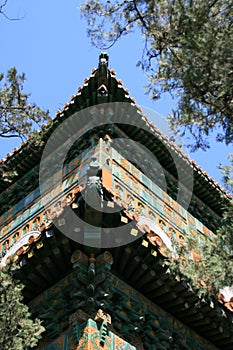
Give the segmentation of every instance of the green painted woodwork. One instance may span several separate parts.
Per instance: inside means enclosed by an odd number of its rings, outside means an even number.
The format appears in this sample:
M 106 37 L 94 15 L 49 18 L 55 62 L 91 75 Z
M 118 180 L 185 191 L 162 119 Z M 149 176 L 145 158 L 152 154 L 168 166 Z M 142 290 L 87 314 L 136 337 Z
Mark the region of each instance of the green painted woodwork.
M 0 218 L 0 241 L 7 238 L 14 230 L 16 230 L 34 216 L 38 215 L 42 208 L 42 200 L 38 201 L 40 193 L 39 189 L 34 187 L 39 183 L 35 180 L 38 176 L 39 165 L 35 167 L 0 195 L 0 200 L 2 204 L 1 209 L 3 212 Z M 80 140 L 78 144 L 73 147 L 67 157 L 64 175 L 64 193 L 76 185 L 81 180 L 79 167 L 81 162 L 83 167 L 90 162 L 90 158 L 94 153 L 98 156 L 100 164 L 105 166 L 110 170 L 112 170 L 118 180 L 122 179 L 122 162 L 125 158 L 112 148 L 110 150 L 108 142 L 102 142 L 100 146 L 97 142 L 98 135 L 92 135 L 93 143 L 87 138 L 91 136 L 88 134 L 84 140 Z M 151 191 L 144 191 L 144 195 L 141 196 L 145 203 L 152 206 L 159 211 L 161 215 L 165 215 L 163 208 L 164 199 L 168 201 L 174 202 L 170 196 L 172 191 L 174 192 L 173 187 L 177 190 L 176 179 L 164 169 L 164 173 L 166 177 L 167 187 L 169 195 L 165 194 L 158 185 L 154 184 L 153 181 L 140 172 L 134 165 L 127 162 L 127 167 L 128 179 L 132 173 L 137 176 L 139 180 Z M 200 227 L 204 226 L 199 220 L 210 226 L 210 222 L 209 218 L 211 215 L 211 225 L 215 228 L 218 221 L 217 215 L 194 195 L 189 210 L 200 220 L 195 219 Z M 54 193 L 51 192 L 47 197 L 43 199 L 43 203 L 51 204 L 51 198 L 55 198 L 59 199 L 59 195 L 55 195 L 56 190 L 52 189 Z M 112 127 L 113 137 L 125 137 L 125 134 L 117 127 Z M 56 182 L 56 177 L 50 178 L 48 173 L 47 185 L 53 187 Z M 116 162 L 110 167 L 106 161 L 111 156 Z M 182 206 L 178 205 L 178 215 L 182 214 L 183 210 Z M 121 171 L 119 171 L 117 163 L 121 166 Z M 5 205 L 7 205 L 11 208 L 7 211 Z M 10 226 L 5 224 L 10 221 Z M 26 211 L 20 213 L 26 207 Z
M 204 234 L 203 228 L 204 226 L 200 221 L 187 211 L 149 178 L 146 176 L 114 149 L 112 149 L 111 154 L 113 161 L 112 169 L 113 177 L 112 186 L 115 190 L 119 183 L 120 188 L 128 190 L 127 194 L 135 197 L 149 208 L 151 208 L 155 213 L 160 215 L 160 217 L 168 221 L 171 226 L 182 233 L 189 234 L 195 234 L 198 230 Z M 127 201 L 126 195 L 122 189 L 122 194 L 121 198 L 126 201 Z M 211 211 L 212 220 L 217 219 L 215 214 Z M 197 205 L 202 206 L 201 202 L 196 197 Z M 139 211 L 138 215 L 145 215 L 147 214 Z M 208 230 L 210 235 L 213 233 L 209 230 Z M 170 207 L 170 211 L 165 209 Z M 185 225 L 185 220 L 189 226 Z
M 59 337 L 53 341 L 48 344 L 44 346 L 43 345 L 39 346 L 38 350 L 101 350 L 99 349 L 108 350 L 136 350 L 136 348 L 115 334 L 106 327 L 105 335 L 103 338 L 103 325 L 106 322 L 102 322 L 102 324 L 99 324 L 92 319 L 88 318 L 87 321 L 81 324 L 76 323 L 76 332 L 78 332 L 78 338 L 74 336 L 74 324 L 72 331 L 65 332 L 65 334 Z
M 50 206 L 54 200 L 59 200 L 60 197 L 77 185 L 85 174 L 82 173 L 82 169 L 90 162 L 91 157 L 95 154 L 100 164 L 107 167 L 113 174 L 113 188 L 119 184 L 121 188 L 127 189 L 129 194 L 133 195 L 155 213 L 169 222 L 170 226 L 174 228 L 178 231 L 188 236 L 194 234 L 198 231 L 204 234 L 203 230 L 205 229 L 212 235 L 211 231 L 205 228 L 203 224 L 191 214 L 185 210 L 149 178 L 139 171 L 134 165 L 129 162 L 113 148 L 109 148 L 109 144 L 101 140 L 97 143 L 96 138 L 94 143 L 86 149 L 82 156 L 74 159 L 69 158 L 70 160 L 66 168 L 67 174 L 64 174 L 63 189 L 62 193 L 54 186 L 57 180 L 56 177 L 48 178 L 46 186 L 51 186 L 51 191 L 41 200 L 36 200 L 39 193 L 37 189 L 3 215 L 0 219 L 0 241 L 6 239 L 19 227 L 31 220 L 39 214 L 43 208 L 43 205 Z M 27 202 L 27 209 L 20 215 L 16 217 L 18 211 Z M 106 160 L 111 158 L 114 160 L 110 169 L 109 165 L 106 165 Z M 5 220 L 10 221 L 10 224 L 3 227 Z M 196 198 L 196 204 L 201 206 L 200 201 Z M 126 201 L 122 190 L 122 199 Z M 132 209 L 137 211 L 133 205 Z M 211 213 L 213 219 L 215 214 Z M 80 166 L 81 157 L 82 163 Z M 166 201 L 166 206 L 163 205 Z M 165 210 L 171 208 L 172 210 Z M 184 224 L 187 222 L 188 226 Z
M 169 348 L 172 343 L 177 349 L 184 350 L 216 350 L 216 347 L 198 335 L 192 330 L 170 315 L 154 303 L 150 301 L 140 293 L 112 274 L 109 270 L 111 261 L 111 257 L 108 253 L 98 256 L 95 262 L 90 263 L 88 257 L 79 251 L 73 260 L 74 267 L 74 271 L 49 289 L 33 300 L 30 304 L 30 309 L 42 319 L 47 330 L 47 338 L 52 340 L 65 332 L 70 327 L 69 316 L 79 309 L 77 317 L 72 320 L 72 334 L 74 341 L 80 340 L 84 319 L 90 318 L 94 319 L 97 311 L 99 307 L 98 298 L 105 294 L 101 292 L 107 291 L 108 297 L 104 299 L 101 307 L 112 316 L 112 323 L 111 328 L 113 333 L 120 334 L 120 336 L 138 349 L 135 343 L 136 337 L 140 338 L 145 350 L 158 349 L 164 350 Z M 95 287 L 91 297 L 94 301 L 91 306 L 88 302 L 88 285 L 89 281 Z M 103 278 L 96 278 L 101 270 L 105 270 Z M 96 336 L 99 340 L 104 333 L 101 333 Z M 83 341 L 88 339 L 85 334 Z M 97 338 L 93 335 L 91 341 Z M 101 331 L 101 325 L 98 329 Z M 106 336 L 106 345 L 108 339 Z

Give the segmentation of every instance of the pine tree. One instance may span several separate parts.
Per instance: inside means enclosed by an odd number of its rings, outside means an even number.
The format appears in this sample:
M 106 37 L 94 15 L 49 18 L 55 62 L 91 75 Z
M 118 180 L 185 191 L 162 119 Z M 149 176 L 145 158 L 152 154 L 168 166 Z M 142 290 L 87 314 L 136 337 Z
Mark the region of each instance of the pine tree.
M 193 147 L 208 147 L 207 137 L 210 132 L 218 128 L 217 139 L 230 144 L 233 140 L 233 102 L 232 98 L 233 86 L 233 21 L 232 12 L 233 0 L 181 0 L 177 1 L 171 0 L 158 0 L 154 1 L 136 0 L 127 1 L 121 0 L 114 1 L 88 0 L 81 7 L 82 14 L 86 18 L 88 25 L 87 32 L 95 46 L 105 50 L 110 47 L 123 36 L 137 31 L 145 44 L 141 59 L 138 63 L 146 72 L 149 78 L 148 89 L 153 99 L 159 98 L 162 93 L 168 92 L 176 98 L 177 106 L 170 119 L 174 127 L 178 127 L 181 132 L 188 130 L 192 135 L 194 140 Z
M 23 302 L 23 298 L 22 294 L 23 286 L 20 282 L 14 279 L 12 274 L 15 268 L 10 263 L 7 266 L 0 268 L 0 350 L 22 350 L 29 349 L 37 345 L 38 342 L 44 329 L 39 320 L 32 320 L 30 314 L 28 307 Z
M 4 73 L 0 73 L 0 138 L 8 138 L 17 137 L 24 141 L 33 131 L 36 127 L 40 127 L 45 122 L 49 120 L 49 111 L 44 111 L 35 104 L 29 103 L 30 94 L 24 92 L 25 74 L 18 74 L 16 68 L 10 68 L 5 77 Z
M 49 111 L 44 111 L 35 104 L 29 103 L 30 94 L 24 92 L 25 74 L 18 74 L 16 68 L 10 68 L 6 75 L 0 73 L 0 139 L 19 138 L 24 142 L 27 138 L 32 143 L 41 144 L 41 134 L 35 130 L 36 127 L 41 129 L 42 125 L 47 122 L 51 122 L 52 118 L 49 118 Z M 0 180 L 10 183 L 17 174 L 13 168 L 10 172 L 4 165 L 3 162 L 0 162 Z

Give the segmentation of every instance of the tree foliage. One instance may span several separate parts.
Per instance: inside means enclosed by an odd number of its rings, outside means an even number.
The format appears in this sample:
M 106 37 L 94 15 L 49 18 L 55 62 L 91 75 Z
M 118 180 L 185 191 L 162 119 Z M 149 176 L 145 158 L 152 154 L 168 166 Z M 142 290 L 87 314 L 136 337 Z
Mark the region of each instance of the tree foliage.
M 115 1 L 87 0 L 81 7 L 82 14 L 88 21 L 88 33 L 94 44 L 100 48 L 107 48 L 112 45 L 122 36 L 139 29 L 145 41 L 145 46 L 142 59 L 139 63 L 149 74 L 149 92 L 154 99 L 160 97 L 162 93 L 169 92 L 178 99 L 177 107 L 170 119 L 172 124 L 183 133 L 187 130 L 192 134 L 195 140 L 194 148 L 200 147 L 204 148 L 208 146 L 206 138 L 212 130 L 217 129 L 217 139 L 228 144 L 233 141 L 233 29 L 233 19 L 232 12 L 233 0 L 155 0 L 147 1 L 137 0 L 129 1 L 125 0 Z
M 0 269 L 0 345 L 1 350 L 9 350 L 13 349 L 18 350 L 22 350 L 29 349 L 37 345 L 38 342 L 44 329 L 39 320 L 37 319 L 33 321 L 30 317 L 30 313 L 28 307 L 22 303 L 23 298 L 22 293 L 23 285 L 12 277 L 12 273 L 13 269 L 10 263 L 8 265 Z
M 186 259 L 169 260 L 167 263 L 171 272 L 174 276 L 178 276 L 187 282 L 194 291 L 205 298 L 211 298 L 218 293 L 222 289 L 229 286 L 233 286 L 233 201 L 232 199 L 224 206 L 223 215 L 219 223 L 219 227 L 212 236 L 202 236 L 200 241 L 196 236 L 186 234 L 186 241 L 185 245 L 181 247 L 175 242 L 175 248 L 179 256 L 185 256 Z M 232 182 L 233 162 L 233 155 L 229 155 L 230 165 L 220 167 L 221 171 L 224 175 L 224 179 L 225 185 L 229 192 L 233 192 Z M 189 258 L 191 250 L 199 253 L 199 259 L 195 261 Z
M 233 286 L 233 203 L 231 202 L 225 209 L 223 216 L 221 220 L 221 224 L 215 235 L 211 237 L 205 237 L 205 241 L 202 246 L 199 245 L 190 238 L 186 248 L 188 251 L 193 248 L 200 253 L 200 262 L 190 261 L 189 262 L 182 271 L 184 275 L 194 282 L 194 285 L 198 285 L 210 295 L 215 295 L 221 289 L 228 286 Z M 180 267 L 180 262 L 178 264 Z
M 233 194 L 233 154 L 229 154 L 228 157 L 230 164 L 226 166 L 227 165 L 220 165 L 220 167 L 219 168 L 223 175 L 223 182 L 226 188 L 229 192 Z
M 217 230 L 217 234 L 212 239 L 207 241 L 207 243 L 204 247 L 204 254 L 205 264 L 206 272 L 209 276 L 213 290 L 217 291 L 224 286 L 233 286 L 233 199 L 227 203 L 229 204 L 225 206 L 223 216 L 221 220 L 220 228 Z M 220 166 L 220 171 L 224 174 L 223 181 L 228 191 L 233 194 L 233 154 L 229 155 L 230 164 L 227 166 Z
M 44 122 L 48 120 L 48 111 L 44 111 L 35 104 L 30 104 L 29 101 L 30 94 L 24 92 L 23 87 L 25 80 L 25 74 L 18 75 L 16 68 L 11 68 L 7 73 L 5 77 L 0 72 L 0 137 L 4 138 L 19 137 L 23 140 L 32 133 L 36 125 L 41 126 Z

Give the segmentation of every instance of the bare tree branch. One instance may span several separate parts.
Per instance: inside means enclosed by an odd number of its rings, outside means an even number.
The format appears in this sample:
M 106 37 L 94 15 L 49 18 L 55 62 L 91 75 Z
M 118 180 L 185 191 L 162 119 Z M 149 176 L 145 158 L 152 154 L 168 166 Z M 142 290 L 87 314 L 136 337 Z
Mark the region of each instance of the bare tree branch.
M 0 14 L 6 18 L 8 20 L 13 21 L 17 21 L 23 19 L 21 18 L 17 18 L 11 17 L 7 15 L 5 9 L 3 9 L 7 6 L 8 0 L 5 0 L 1 6 L 0 4 Z

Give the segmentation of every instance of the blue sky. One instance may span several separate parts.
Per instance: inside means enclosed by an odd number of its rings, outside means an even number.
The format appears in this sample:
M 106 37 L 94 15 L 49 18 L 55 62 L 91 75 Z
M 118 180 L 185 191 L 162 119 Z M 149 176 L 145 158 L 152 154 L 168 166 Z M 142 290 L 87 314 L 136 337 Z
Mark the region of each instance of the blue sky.
M 27 79 L 25 86 L 25 92 L 31 92 L 31 101 L 36 103 L 42 108 L 50 110 L 50 116 L 55 116 L 56 111 L 64 105 L 83 83 L 84 78 L 88 77 L 91 71 L 98 63 L 99 50 L 91 46 L 90 41 L 86 34 L 86 22 L 80 18 L 79 5 L 82 1 L 42 0 L 35 1 L 27 0 L 9 0 L 6 9 L 8 16 L 22 18 L 18 21 L 9 21 L 2 16 L 0 18 L 1 46 L 0 72 L 6 72 L 11 66 L 16 66 L 19 73 L 25 72 Z M 174 101 L 168 96 L 154 102 L 145 94 L 146 77 L 140 69 L 136 67 L 136 63 L 140 59 L 143 45 L 142 40 L 138 35 L 131 35 L 124 38 L 108 51 L 110 58 L 110 67 L 115 69 L 119 79 L 123 80 L 124 86 L 130 90 L 131 96 L 135 98 L 138 105 L 150 108 L 164 116 L 171 112 Z M 212 141 L 210 150 L 206 152 L 200 151 L 190 155 L 199 165 L 218 181 L 222 178 L 216 167 L 221 163 L 227 163 L 226 155 L 230 152 L 230 148 Z M 0 159 L 21 142 L 14 140 L 0 140 Z

